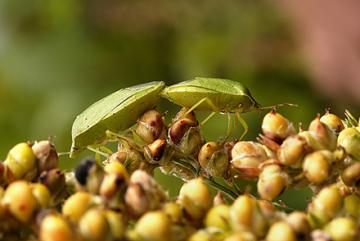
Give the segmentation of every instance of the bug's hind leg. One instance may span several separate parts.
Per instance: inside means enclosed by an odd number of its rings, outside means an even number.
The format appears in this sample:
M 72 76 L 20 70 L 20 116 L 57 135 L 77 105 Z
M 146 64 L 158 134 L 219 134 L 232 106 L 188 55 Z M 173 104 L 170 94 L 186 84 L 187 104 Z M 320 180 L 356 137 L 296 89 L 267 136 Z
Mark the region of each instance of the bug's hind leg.
M 236 111 L 236 116 L 238 120 L 244 129 L 244 131 L 240 137 L 240 140 L 242 140 L 244 136 L 245 136 L 248 131 L 248 126 L 246 122 L 241 116 L 238 111 L 237 113 Z

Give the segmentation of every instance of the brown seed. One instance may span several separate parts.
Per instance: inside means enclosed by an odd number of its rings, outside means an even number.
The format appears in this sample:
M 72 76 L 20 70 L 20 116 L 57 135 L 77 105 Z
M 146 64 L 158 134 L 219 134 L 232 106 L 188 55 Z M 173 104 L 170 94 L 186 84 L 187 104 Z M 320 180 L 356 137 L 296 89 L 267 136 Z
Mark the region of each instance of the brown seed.
M 180 144 L 180 142 L 184 136 L 187 131 L 192 127 L 196 127 L 197 125 L 197 123 L 192 121 L 192 120 L 184 118 L 177 121 L 172 124 L 169 130 L 169 137 L 172 143 L 176 144 L 176 145 Z
M 136 130 L 137 135 L 141 137 L 146 143 L 151 143 L 155 141 L 156 139 L 160 138 L 164 130 L 164 122 L 163 118 L 160 113 L 156 110 L 152 110 L 146 111 L 140 118 L 138 121 L 137 125 Z
M 52 169 L 57 168 L 59 159 L 54 145 L 48 140 L 42 140 L 44 141 L 35 142 L 33 146 L 32 145 L 32 149 L 37 159 L 37 161 L 38 167 L 40 172 Z
M 166 148 L 167 143 L 166 142 L 164 139 L 157 139 L 152 143 L 147 145 L 145 149 L 145 153 L 149 156 L 150 160 L 154 161 L 158 161 L 162 158 Z

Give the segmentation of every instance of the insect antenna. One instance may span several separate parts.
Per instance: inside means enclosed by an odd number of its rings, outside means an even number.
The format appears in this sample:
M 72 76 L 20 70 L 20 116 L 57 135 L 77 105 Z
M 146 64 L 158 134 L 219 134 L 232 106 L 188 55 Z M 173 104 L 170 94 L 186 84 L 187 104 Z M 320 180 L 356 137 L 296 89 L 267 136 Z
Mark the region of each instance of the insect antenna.
M 297 104 L 289 103 L 280 103 L 282 104 L 278 104 L 269 106 L 259 106 L 257 109 L 261 111 L 262 110 L 266 110 L 271 109 L 275 110 L 279 107 L 298 107 L 298 105 Z

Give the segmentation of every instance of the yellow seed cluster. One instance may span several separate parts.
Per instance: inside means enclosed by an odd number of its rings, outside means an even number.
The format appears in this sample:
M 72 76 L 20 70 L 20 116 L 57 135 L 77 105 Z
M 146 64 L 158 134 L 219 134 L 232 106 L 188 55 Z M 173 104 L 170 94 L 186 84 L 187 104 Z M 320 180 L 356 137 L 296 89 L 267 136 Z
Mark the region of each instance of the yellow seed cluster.
M 360 127 L 352 125 L 331 113 L 316 117 L 307 129 L 296 132 L 293 124 L 274 110 L 264 116 L 261 132 L 257 141 L 217 141 L 205 142 L 201 134 L 200 127 L 193 112 L 182 109 L 167 127 L 162 116 L 156 109 L 146 112 L 139 120 L 133 131 L 123 136 L 113 132 L 112 138 L 119 143 L 117 152 L 112 153 L 104 146 L 100 147 L 97 154 L 109 153 L 105 160 L 85 159 L 70 173 L 58 169 L 58 154 L 50 141 L 17 144 L 13 147 L 0 167 L 0 240 L 79 241 L 121 240 L 134 241 L 326 241 L 360 241 Z M 275 201 L 286 189 L 309 186 L 315 193 L 306 210 L 294 210 Z M 153 171 L 157 166 L 164 173 L 177 176 L 186 181 L 176 197 L 169 197 L 153 177 Z M 244 180 L 256 180 L 258 196 L 246 190 L 239 190 L 236 184 Z M 209 185 L 220 190 L 216 196 L 212 196 Z

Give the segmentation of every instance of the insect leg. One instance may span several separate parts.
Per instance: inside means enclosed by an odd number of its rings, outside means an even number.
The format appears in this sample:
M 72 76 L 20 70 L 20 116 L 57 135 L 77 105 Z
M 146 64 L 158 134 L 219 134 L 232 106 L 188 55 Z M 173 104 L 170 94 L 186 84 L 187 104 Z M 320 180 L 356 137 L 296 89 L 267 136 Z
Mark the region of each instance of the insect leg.
M 241 125 L 243 126 L 244 130 L 243 134 L 241 135 L 240 140 L 242 140 L 244 136 L 245 136 L 248 131 L 248 126 L 246 122 L 241 116 L 239 112 L 236 112 L 236 116 Z
M 100 149 L 98 145 L 89 145 L 91 146 L 87 146 L 87 149 L 95 153 L 96 161 L 99 161 L 101 155 L 102 156 L 104 157 L 107 158 L 111 155 L 110 154 L 105 152 L 101 150 Z
M 199 124 L 202 126 L 216 114 L 216 112 L 212 112 Z
M 232 117 L 230 113 L 227 113 L 228 124 L 227 127 L 227 132 L 225 140 L 227 140 L 232 133 L 233 129 L 232 126 L 233 128 L 232 123 Z

